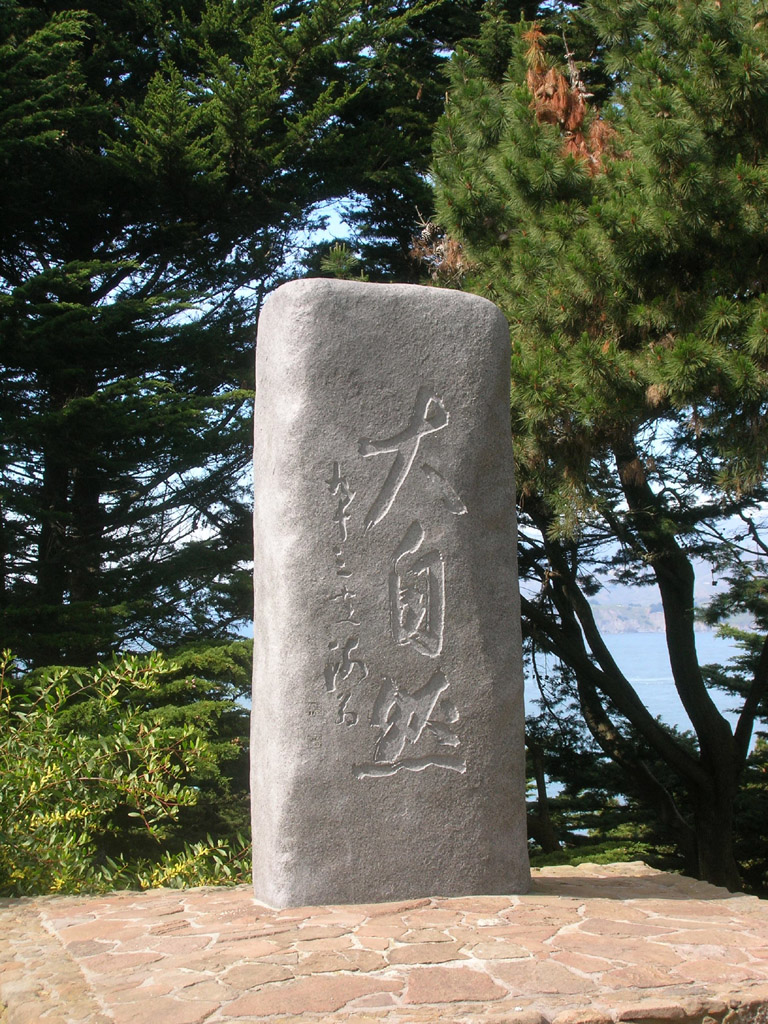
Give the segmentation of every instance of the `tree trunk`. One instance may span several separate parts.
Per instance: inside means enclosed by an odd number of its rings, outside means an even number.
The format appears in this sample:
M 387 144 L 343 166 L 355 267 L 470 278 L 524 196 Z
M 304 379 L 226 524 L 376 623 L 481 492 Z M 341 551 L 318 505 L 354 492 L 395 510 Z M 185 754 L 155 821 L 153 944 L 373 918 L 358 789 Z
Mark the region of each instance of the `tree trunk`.
M 49 441 L 44 448 L 41 499 L 42 512 L 37 554 L 37 587 L 39 616 L 35 628 L 35 636 L 29 638 L 29 654 L 31 663 L 36 666 L 61 663 L 63 652 L 59 637 L 61 633 L 60 611 L 64 603 L 67 579 L 66 560 L 66 525 L 69 481 L 68 467 L 60 455 L 58 443 Z
M 103 514 L 100 502 L 100 489 L 98 475 L 90 465 L 74 468 L 72 475 L 73 481 L 70 508 L 71 529 L 67 547 L 67 558 L 69 565 L 69 596 L 75 614 L 73 621 L 74 632 L 67 652 L 68 660 L 75 664 L 90 665 L 95 663 L 101 653 L 93 626 L 101 615 L 99 607 L 101 558 L 101 543 L 103 527 Z M 100 623 L 98 633 L 103 633 Z
M 7 607 L 8 599 L 9 584 L 8 573 L 9 569 L 7 531 L 5 524 L 5 515 L 2 503 L 0 503 L 0 616 Z
M 715 705 L 705 684 L 698 658 L 694 625 L 694 570 L 690 555 L 669 529 L 664 505 L 649 485 L 643 461 L 639 456 L 633 437 L 615 447 L 616 464 L 632 519 L 632 528 L 640 539 L 655 576 L 663 606 L 666 640 L 675 687 L 696 733 L 699 746 L 699 765 L 702 777 L 695 781 L 690 775 L 682 779 L 691 798 L 696 846 L 696 874 L 703 880 L 735 890 L 740 888 L 739 874 L 733 851 L 733 802 L 738 789 L 738 777 L 745 758 L 739 756 L 731 727 Z
M 529 834 L 541 847 L 544 853 L 550 853 L 562 849 L 556 833 L 550 815 L 543 756 L 543 746 L 526 739 L 526 745 L 529 752 L 537 789 L 537 807 L 536 814 L 529 815 L 528 822 Z
M 693 816 L 697 855 L 697 877 L 716 885 L 722 886 L 733 892 L 743 889 L 734 852 L 733 842 L 735 785 L 727 785 L 727 777 L 731 774 L 723 763 L 717 777 L 712 779 L 711 788 L 692 794 Z

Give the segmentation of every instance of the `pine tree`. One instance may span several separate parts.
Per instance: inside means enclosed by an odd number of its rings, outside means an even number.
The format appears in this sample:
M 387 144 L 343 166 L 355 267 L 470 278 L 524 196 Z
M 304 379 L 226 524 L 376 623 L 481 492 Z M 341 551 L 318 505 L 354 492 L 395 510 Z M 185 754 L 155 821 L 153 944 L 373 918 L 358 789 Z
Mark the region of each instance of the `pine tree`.
M 268 7 L 210 2 L 183 6 L 159 1 L 139 7 L 95 3 L 78 11 L 17 2 L 3 7 L 0 155 L 10 186 L 4 190 L 0 218 L 3 395 L 3 640 L 31 663 L 91 663 L 120 642 L 152 646 L 206 633 L 215 638 L 235 619 L 248 616 L 247 585 L 221 586 L 222 569 L 232 575 L 249 557 L 249 517 L 241 483 L 247 462 L 254 307 L 260 283 L 277 272 L 289 232 L 314 198 L 332 116 L 344 101 L 347 85 L 321 77 L 338 56 L 347 10 L 336 2 L 317 3 L 295 31 Z
M 250 456 L 252 363 L 256 319 L 263 294 L 292 270 L 293 240 L 323 203 L 348 197 L 367 211 L 361 233 L 376 250 L 369 260 L 379 278 L 404 265 L 410 225 L 425 197 L 429 136 L 440 93 L 440 3 L 355 4 L 348 0 L 293 0 L 281 5 L 246 0 L 150 0 L 142 4 L 13 0 L 0 5 L 0 161 L 6 183 L 0 200 L 0 357 L 4 378 L 0 401 L 0 638 L 27 664 L 90 664 L 117 647 L 172 647 L 203 637 L 223 641 L 250 612 L 250 499 L 243 486 Z M 452 5 L 444 21 L 473 22 L 477 1 Z
M 303 263 L 311 275 L 328 273 L 321 265 L 333 243 L 350 244 L 361 261 L 361 270 L 370 281 L 418 281 L 419 271 L 409 252 L 415 224 L 432 211 L 433 198 L 429 178 L 432 131 L 444 105 L 446 64 L 459 39 L 477 34 L 490 12 L 503 12 L 510 20 L 535 16 L 539 4 L 512 0 L 427 0 L 421 7 L 410 0 L 388 6 L 389 17 L 377 27 L 375 19 L 382 17 L 375 6 L 360 9 L 360 17 L 367 21 L 372 42 L 357 63 L 355 81 L 363 86 L 345 105 L 345 119 L 352 136 L 365 138 L 366 160 L 361 166 L 354 142 L 343 168 L 348 191 L 343 207 L 347 238 L 322 241 L 311 249 Z
M 582 714 L 601 749 L 626 770 L 634 791 L 651 807 L 685 855 L 689 871 L 734 889 L 740 883 L 732 843 L 734 809 L 758 712 L 764 714 L 768 681 L 765 537 L 759 509 L 766 498 L 768 383 L 768 138 L 768 23 L 764 6 L 748 0 L 595 0 L 563 18 L 556 31 L 491 19 L 484 44 L 465 47 L 454 58 L 446 111 L 435 138 L 434 159 L 438 216 L 466 260 L 465 286 L 498 302 L 509 316 L 512 339 L 512 422 L 518 477 L 525 629 L 539 647 L 557 654 L 575 675 Z M 610 579 L 659 588 L 674 683 L 696 734 L 695 752 L 652 718 L 612 658 L 595 623 L 589 599 Z M 744 703 L 735 731 L 713 705 L 696 651 L 694 589 L 696 560 L 708 562 L 735 586 L 712 616 L 750 607 L 759 634 L 739 682 Z M 504 77 L 487 62 L 489 38 L 509 57 Z M 649 751 L 674 774 L 675 787 L 655 773 Z

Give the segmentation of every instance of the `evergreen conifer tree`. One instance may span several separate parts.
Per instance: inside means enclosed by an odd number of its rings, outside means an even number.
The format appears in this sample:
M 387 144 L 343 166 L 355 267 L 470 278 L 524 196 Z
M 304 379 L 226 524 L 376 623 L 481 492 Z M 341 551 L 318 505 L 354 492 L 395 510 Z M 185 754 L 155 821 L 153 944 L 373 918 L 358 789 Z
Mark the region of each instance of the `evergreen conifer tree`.
M 167 647 L 202 638 L 224 640 L 236 622 L 250 617 L 250 501 L 242 486 L 249 460 L 254 324 L 264 291 L 292 270 L 292 240 L 323 203 L 350 196 L 366 212 L 360 232 L 371 239 L 373 276 L 385 277 L 406 263 L 403 241 L 427 190 L 428 140 L 440 97 L 438 39 L 454 37 L 475 19 L 476 0 L 453 4 L 444 24 L 434 3 L 355 4 L 348 0 L 294 0 L 278 5 L 248 0 L 82 0 L 9 0 L 0 6 L 0 163 L 6 181 L 0 200 L 0 420 L 0 639 L 26 664 L 90 664 L 116 647 Z
M 594 0 L 564 18 L 550 36 L 536 23 L 513 27 L 498 16 L 487 21 L 482 39 L 459 50 L 452 63 L 448 102 L 433 145 L 438 219 L 461 249 L 465 286 L 498 302 L 509 317 L 512 339 L 512 422 L 518 478 L 525 628 L 537 645 L 560 656 L 575 676 L 582 713 L 601 749 L 626 769 L 633 790 L 646 800 L 685 855 L 689 872 L 735 889 L 740 883 L 732 845 L 734 802 L 744 776 L 756 716 L 764 713 L 768 679 L 765 535 L 760 513 L 766 494 L 768 379 L 768 29 L 765 5 L 747 0 Z M 674 682 L 696 735 L 694 752 L 652 717 L 616 664 L 597 626 L 589 599 L 610 579 L 658 588 Z M 715 707 L 696 651 L 694 584 L 699 559 L 734 585 L 712 617 L 748 608 L 758 625 L 749 656 L 729 682 L 744 697 L 735 730 Z M 648 750 L 674 773 L 675 787 L 654 772 Z

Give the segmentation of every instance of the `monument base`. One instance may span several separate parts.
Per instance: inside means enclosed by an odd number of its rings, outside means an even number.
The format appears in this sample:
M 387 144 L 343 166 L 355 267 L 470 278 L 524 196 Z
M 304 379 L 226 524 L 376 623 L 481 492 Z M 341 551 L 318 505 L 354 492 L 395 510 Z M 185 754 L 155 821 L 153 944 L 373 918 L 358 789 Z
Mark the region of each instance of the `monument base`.
M 7 1024 L 151 1024 L 158 1019 L 180 1024 L 279 1021 L 283 1024 L 432 1024 L 439 1020 L 483 1024 L 764 1024 L 768 1019 L 768 903 L 634 863 L 534 870 L 530 894 L 269 911 L 257 904 L 249 886 L 117 893 L 94 897 L 53 897 L 0 901 L 0 1001 L 7 1006 Z

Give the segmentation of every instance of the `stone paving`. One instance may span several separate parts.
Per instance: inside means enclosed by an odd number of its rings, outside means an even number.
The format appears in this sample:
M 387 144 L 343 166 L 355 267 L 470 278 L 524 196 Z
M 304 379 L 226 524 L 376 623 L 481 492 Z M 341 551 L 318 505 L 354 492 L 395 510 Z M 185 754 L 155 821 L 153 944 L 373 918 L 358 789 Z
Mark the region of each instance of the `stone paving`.
M 116 893 L 99 897 L 50 897 L 0 901 L 0 999 L 7 1009 L 3 1024 L 227 1024 L 319 1022 L 334 1024 L 601 1024 L 684 1022 L 695 1024 L 768 1024 L 768 903 L 634 864 L 536 870 L 530 895 L 418 899 L 394 904 L 313 907 L 273 911 L 256 902 L 249 887 Z

